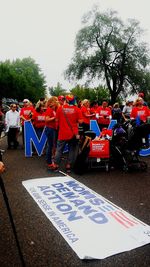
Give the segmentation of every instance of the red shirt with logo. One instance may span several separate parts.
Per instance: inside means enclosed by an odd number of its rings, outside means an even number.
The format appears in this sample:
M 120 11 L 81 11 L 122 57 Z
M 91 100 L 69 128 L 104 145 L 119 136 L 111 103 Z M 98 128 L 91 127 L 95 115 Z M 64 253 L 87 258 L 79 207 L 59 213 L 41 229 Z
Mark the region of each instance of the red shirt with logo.
M 130 117 L 135 119 L 138 115 L 142 121 L 145 122 L 146 122 L 147 118 L 149 115 L 149 108 L 147 106 L 143 106 L 141 107 L 133 107 L 132 111 L 131 112 Z
M 56 113 L 52 108 L 48 107 L 45 113 L 45 116 L 51 118 L 53 118 L 54 116 L 55 119 L 50 121 L 46 121 L 45 125 L 47 125 L 45 126 L 51 128 L 56 129 L 56 118 Z
M 72 138 L 73 136 L 78 134 L 78 124 L 79 120 L 82 120 L 82 115 L 81 111 L 77 106 L 73 106 L 65 104 L 63 107 L 61 106 L 57 109 L 56 116 L 56 117 L 58 124 L 58 130 L 59 128 L 58 135 L 58 140 L 68 140 Z
M 20 116 L 23 116 L 24 118 L 25 119 L 21 119 L 21 124 L 24 125 L 24 121 L 29 120 L 31 119 L 32 115 L 34 112 L 34 107 L 32 106 L 28 106 L 30 107 L 22 107 L 20 111 Z
M 112 116 L 111 109 L 108 107 L 99 106 L 97 109 L 96 114 L 100 115 L 99 116 L 98 121 L 99 124 L 109 125 L 110 121 L 110 116 Z
M 46 122 L 45 121 L 46 116 L 46 112 L 38 112 L 35 110 L 32 117 L 34 126 L 38 128 L 44 128 Z

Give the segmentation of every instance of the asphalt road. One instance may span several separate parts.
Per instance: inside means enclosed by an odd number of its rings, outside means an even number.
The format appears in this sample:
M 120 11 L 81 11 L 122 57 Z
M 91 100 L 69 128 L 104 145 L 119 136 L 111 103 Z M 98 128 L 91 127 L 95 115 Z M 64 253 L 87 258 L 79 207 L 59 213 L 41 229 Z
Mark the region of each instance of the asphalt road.
M 47 170 L 44 156 L 40 157 L 34 156 L 31 158 L 25 158 L 24 151 L 20 146 L 17 150 L 7 150 L 6 142 L 5 138 L 0 140 L 0 147 L 6 150 L 3 159 L 6 166 L 6 171 L 2 176 L 15 224 L 18 236 L 25 263 L 27 267 L 122 267 L 126 266 L 133 267 L 137 267 L 150 266 L 150 244 L 130 251 L 121 253 L 117 255 L 109 257 L 103 260 L 80 260 L 64 239 L 43 213 L 22 185 L 22 181 L 34 178 L 57 176 L 52 174 Z M 148 164 L 148 168 L 147 172 L 124 173 L 118 170 L 113 170 L 107 173 L 103 170 L 95 170 L 80 176 L 73 174 L 71 176 L 130 213 L 150 226 L 150 157 L 145 159 Z M 19 256 L 4 200 L 2 193 L 0 191 L 0 267 L 22 267 Z

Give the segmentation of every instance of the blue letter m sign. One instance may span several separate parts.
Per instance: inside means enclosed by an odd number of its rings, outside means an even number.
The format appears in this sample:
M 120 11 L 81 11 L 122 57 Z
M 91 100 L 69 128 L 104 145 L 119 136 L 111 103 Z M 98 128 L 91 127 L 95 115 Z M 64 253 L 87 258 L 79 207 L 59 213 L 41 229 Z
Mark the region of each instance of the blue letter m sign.
M 24 127 L 25 144 L 25 156 L 27 157 L 31 157 L 32 155 L 32 144 L 33 144 L 37 152 L 38 156 L 41 156 L 42 153 L 46 143 L 47 139 L 47 138 L 45 134 L 45 130 L 43 130 L 43 132 L 41 136 L 40 141 L 31 122 L 30 121 L 26 121 Z

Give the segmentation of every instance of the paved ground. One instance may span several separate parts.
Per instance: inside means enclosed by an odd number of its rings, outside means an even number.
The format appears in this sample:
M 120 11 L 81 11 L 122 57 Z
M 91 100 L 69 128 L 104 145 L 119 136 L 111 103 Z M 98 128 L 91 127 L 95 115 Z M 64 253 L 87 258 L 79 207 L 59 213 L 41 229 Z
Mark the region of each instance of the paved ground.
M 2 175 L 11 208 L 25 262 L 27 267 L 122 267 L 126 266 L 133 267 L 137 267 L 150 266 L 150 244 L 131 251 L 122 253 L 102 260 L 83 261 L 78 258 L 74 252 L 36 204 L 22 185 L 22 181 L 32 178 L 55 176 L 47 171 L 44 156 L 40 158 L 36 156 L 29 158 L 25 158 L 23 149 L 21 147 L 17 150 L 6 150 L 3 159 L 7 167 L 6 172 Z M 128 174 L 115 170 L 108 173 L 102 170 L 98 170 L 79 176 L 72 174 L 74 178 L 108 199 L 144 222 L 150 225 L 150 158 L 146 158 L 148 165 L 148 171 L 144 173 L 139 172 Z M 21 265 L 19 257 L 4 201 L 0 191 L 0 231 L 1 235 L 0 242 L 0 267 L 21 267 Z M 6 141 L 4 137 L 0 142 L 0 147 L 6 149 Z

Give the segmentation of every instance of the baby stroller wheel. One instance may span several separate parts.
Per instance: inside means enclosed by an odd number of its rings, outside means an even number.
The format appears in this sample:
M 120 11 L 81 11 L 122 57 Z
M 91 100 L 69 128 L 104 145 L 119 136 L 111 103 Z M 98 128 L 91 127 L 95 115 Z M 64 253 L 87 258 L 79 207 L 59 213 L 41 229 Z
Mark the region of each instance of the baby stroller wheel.
M 126 174 L 129 170 L 129 169 L 127 165 L 125 165 L 123 166 L 123 170 Z
M 106 172 L 109 172 L 110 170 L 109 162 L 108 164 L 107 162 L 105 168 L 106 166 Z
M 141 171 L 146 171 L 148 166 L 147 167 L 147 163 L 144 161 L 140 161 L 140 165 Z

